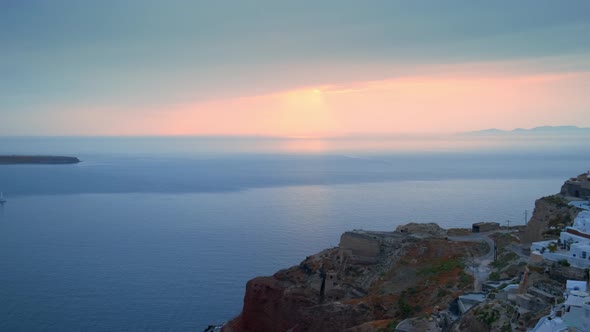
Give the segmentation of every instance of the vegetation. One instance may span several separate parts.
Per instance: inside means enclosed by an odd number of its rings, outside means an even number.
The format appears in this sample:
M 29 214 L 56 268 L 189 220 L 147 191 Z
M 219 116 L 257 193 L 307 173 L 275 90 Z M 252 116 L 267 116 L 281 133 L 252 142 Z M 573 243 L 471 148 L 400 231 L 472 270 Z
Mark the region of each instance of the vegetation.
M 486 325 L 486 327 L 491 328 L 492 324 L 499 319 L 500 315 L 500 312 L 496 309 L 492 309 L 487 307 L 487 306 L 482 309 L 477 312 L 476 311 L 476 316 L 477 320 Z
M 559 260 L 558 263 L 563 266 L 568 267 L 570 266 L 570 264 L 568 260 L 566 259 L 561 259 L 563 260 Z
M 456 258 L 451 258 L 447 260 L 443 260 L 430 265 L 430 266 L 421 269 L 417 271 L 417 275 L 424 276 L 432 275 L 436 275 L 442 273 L 451 271 L 458 268 L 463 270 L 464 264 L 459 258 L 455 257 Z
M 459 288 L 463 288 L 471 284 L 473 280 L 472 280 L 473 278 L 462 270 L 459 275 L 459 285 L 458 283 Z
M 398 300 L 397 304 L 398 310 L 402 318 L 406 318 L 410 317 L 413 313 L 414 312 L 414 308 L 409 305 L 405 300 L 403 296 Z
M 417 291 L 414 287 L 410 287 L 403 291 L 401 293 L 400 297 L 397 302 L 397 306 L 398 312 L 403 319 L 407 318 L 412 316 L 417 313 L 419 313 L 423 308 L 418 305 L 412 306 L 406 302 L 406 298 L 411 298 L 416 295 Z
M 560 207 L 566 207 L 568 206 L 568 202 L 563 196 L 559 195 L 551 195 L 553 196 L 549 196 L 542 198 L 542 199 L 549 203 L 551 203 L 559 208 Z
M 500 275 L 499 273 L 494 271 L 495 272 L 490 273 L 489 278 L 489 280 L 494 281 L 500 280 Z
M 441 288 L 439 288 L 437 292 L 437 298 L 441 298 L 445 296 L 450 294 L 450 293 L 447 289 Z
M 509 323 L 505 323 L 501 328 L 500 332 L 513 332 L 512 327 Z
M 519 258 L 518 254 L 517 254 L 513 252 L 509 252 L 499 256 L 497 260 L 491 263 L 490 265 L 497 269 L 502 269 L 509 265 L 510 263 Z

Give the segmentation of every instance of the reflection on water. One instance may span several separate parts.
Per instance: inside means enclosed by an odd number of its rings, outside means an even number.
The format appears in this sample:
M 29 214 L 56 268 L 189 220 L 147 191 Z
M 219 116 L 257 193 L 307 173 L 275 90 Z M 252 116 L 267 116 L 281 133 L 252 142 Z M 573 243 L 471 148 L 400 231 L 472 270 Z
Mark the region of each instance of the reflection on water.
M 259 275 L 266 275 L 298 263 L 309 255 L 337 244 L 341 233 L 355 228 L 393 230 L 397 225 L 411 221 L 439 223 L 443 227 L 469 226 L 473 222 L 510 220 L 518 224 L 525 209 L 531 210 L 535 198 L 555 192 L 561 183 L 561 178 L 521 180 L 482 180 L 408 181 L 347 185 L 278 187 L 218 193 L 166 194 L 120 194 L 36 195 L 16 196 L 5 207 L 5 213 L 0 218 L 0 331 L 200 331 L 209 324 L 220 323 L 237 315 L 241 308 L 246 280 Z
M 434 136 L 427 137 L 347 138 L 206 138 L 184 137 L 104 138 L 0 138 L 0 153 L 31 154 L 72 154 L 85 161 L 76 165 L 0 165 L 0 189 L 11 197 L 0 209 L 0 315 L 1 331 L 72 330 L 95 331 L 122 330 L 200 330 L 209 324 L 220 323 L 240 313 L 245 281 L 259 274 L 269 274 L 298 262 L 306 256 L 337 243 L 341 232 L 356 228 L 389 230 L 409 221 L 436 222 L 445 227 L 467 226 L 478 221 L 520 222 L 524 211 L 532 209 L 535 198 L 557 192 L 563 180 L 588 168 L 588 158 L 581 153 L 584 140 L 575 138 Z
M 443 135 L 397 136 L 360 136 L 324 138 L 304 137 L 279 138 L 275 137 L 203 137 L 181 136 L 147 137 L 0 137 L 0 154 L 68 154 L 83 156 L 90 153 L 115 155 L 124 154 L 156 155 L 154 154 L 193 156 L 229 154 L 343 154 L 372 154 L 416 152 L 505 151 L 523 150 L 530 151 L 553 149 L 575 149 L 584 148 L 584 144 L 590 137 L 587 133 L 574 135 Z

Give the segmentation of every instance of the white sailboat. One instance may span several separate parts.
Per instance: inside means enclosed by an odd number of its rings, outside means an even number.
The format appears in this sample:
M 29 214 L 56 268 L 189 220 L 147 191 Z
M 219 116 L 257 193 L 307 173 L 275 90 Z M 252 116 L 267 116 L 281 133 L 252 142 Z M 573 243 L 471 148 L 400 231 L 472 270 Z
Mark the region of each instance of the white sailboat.
M 3 192 L 0 192 L 0 204 L 4 204 L 6 202 L 8 201 L 4 198 Z

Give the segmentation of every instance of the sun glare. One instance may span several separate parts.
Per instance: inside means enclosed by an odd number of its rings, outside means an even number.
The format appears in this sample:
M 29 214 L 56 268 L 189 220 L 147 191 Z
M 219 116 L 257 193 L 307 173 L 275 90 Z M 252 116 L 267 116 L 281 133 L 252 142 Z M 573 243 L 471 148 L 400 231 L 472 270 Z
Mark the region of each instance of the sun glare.
M 302 89 L 288 92 L 281 96 L 281 102 L 279 108 L 279 126 L 278 131 L 282 136 L 315 137 L 319 137 L 324 136 L 334 128 L 333 120 L 320 89 Z

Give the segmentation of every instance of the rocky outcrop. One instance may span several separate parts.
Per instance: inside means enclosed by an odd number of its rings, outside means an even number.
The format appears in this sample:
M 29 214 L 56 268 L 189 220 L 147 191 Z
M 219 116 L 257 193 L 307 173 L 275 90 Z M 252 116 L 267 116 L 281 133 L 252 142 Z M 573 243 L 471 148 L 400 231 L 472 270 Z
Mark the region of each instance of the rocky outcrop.
M 565 182 L 562 187 L 560 193 L 562 196 L 569 197 L 586 199 L 590 199 L 590 170 L 588 173 L 584 173 L 577 176 L 566 181 Z
M 568 200 L 561 195 L 553 195 L 536 200 L 533 214 L 526 226 L 522 238 L 522 243 L 530 243 L 547 239 L 556 239 L 559 235 L 560 229 L 571 224 L 581 209 L 579 209 L 568 205 Z
M 418 236 L 406 232 L 378 232 L 356 231 L 343 233 L 339 248 L 329 249 L 308 257 L 299 265 L 277 272 L 274 276 L 254 278 L 247 283 L 242 313 L 224 327 L 224 331 L 255 332 L 276 331 L 374 331 L 393 326 L 394 322 L 413 315 L 428 314 L 442 304 L 451 302 L 455 296 L 472 285 L 472 279 L 463 272 L 463 257 L 467 252 L 480 253 L 482 247 L 479 243 L 450 241 L 444 238 L 424 235 L 432 230 L 438 235 L 445 233 L 439 230 L 428 226 L 426 233 L 421 229 Z M 443 291 L 439 290 L 441 284 L 446 286 Z
M 404 233 L 409 234 L 421 236 L 434 237 L 447 237 L 447 230 L 441 228 L 438 224 L 434 223 L 410 223 L 405 225 L 401 225 L 396 228 L 396 232 Z

